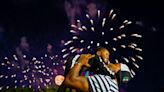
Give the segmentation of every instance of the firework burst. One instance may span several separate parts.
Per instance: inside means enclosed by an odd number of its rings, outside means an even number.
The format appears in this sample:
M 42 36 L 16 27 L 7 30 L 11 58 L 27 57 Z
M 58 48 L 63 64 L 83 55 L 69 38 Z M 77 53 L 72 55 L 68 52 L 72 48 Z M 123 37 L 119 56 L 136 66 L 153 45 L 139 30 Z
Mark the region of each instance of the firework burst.
M 138 33 L 140 31 L 135 28 L 135 24 L 132 23 L 132 21 L 126 19 L 124 20 L 117 18 L 117 16 L 113 9 L 111 9 L 107 15 L 102 16 L 100 10 L 97 11 L 97 18 L 91 18 L 89 14 L 86 14 L 85 18 L 81 20 L 79 19 L 76 20 L 76 24 L 74 24 L 70 25 L 70 37 L 67 37 L 66 41 L 65 39 L 63 45 L 63 46 L 61 51 L 63 55 L 63 59 L 61 60 L 65 63 L 68 57 L 74 55 L 82 53 L 91 53 L 98 47 L 103 47 L 107 48 L 110 52 L 111 53 L 110 57 L 110 61 L 113 63 L 122 63 L 127 64 L 130 68 L 131 72 L 131 76 L 135 76 L 135 72 L 139 67 L 139 61 L 143 60 L 142 53 L 142 48 L 138 46 L 142 45 L 141 44 L 142 39 L 141 41 L 142 35 Z
M 3 62 L 1 62 L 0 75 L 1 84 L 0 85 L 0 90 L 7 90 L 10 88 L 16 88 L 20 87 L 25 88 L 31 88 L 35 91 L 40 91 L 48 87 L 53 87 L 55 86 L 54 81 L 55 76 L 59 75 L 57 74 L 62 74 L 63 70 L 61 65 L 60 67 L 59 59 L 58 55 L 50 56 L 46 54 L 45 55 L 38 58 L 34 57 L 31 58 L 33 59 L 27 59 L 26 55 L 23 55 L 24 60 L 28 63 L 27 64 L 23 66 L 20 63 L 19 59 L 17 55 L 13 55 L 12 58 L 4 57 Z

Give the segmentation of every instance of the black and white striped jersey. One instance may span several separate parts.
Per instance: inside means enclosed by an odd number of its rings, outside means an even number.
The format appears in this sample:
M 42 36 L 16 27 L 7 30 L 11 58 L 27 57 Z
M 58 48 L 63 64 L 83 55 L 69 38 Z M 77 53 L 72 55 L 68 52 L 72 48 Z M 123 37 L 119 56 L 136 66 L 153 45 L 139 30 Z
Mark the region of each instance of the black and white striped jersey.
M 112 77 L 105 75 L 96 74 L 92 76 L 89 76 L 87 77 L 89 85 L 90 91 L 93 92 L 119 92 L 118 84 L 117 84 L 116 80 L 110 78 Z

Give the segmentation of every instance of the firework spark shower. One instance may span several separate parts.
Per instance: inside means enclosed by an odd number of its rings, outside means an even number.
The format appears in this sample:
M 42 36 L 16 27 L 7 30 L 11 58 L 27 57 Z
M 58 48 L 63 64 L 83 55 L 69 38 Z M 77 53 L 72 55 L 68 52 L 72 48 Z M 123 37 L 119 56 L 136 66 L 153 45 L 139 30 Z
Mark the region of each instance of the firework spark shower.
M 128 92 L 161 92 L 164 87 L 163 63 L 163 31 L 162 20 L 163 16 L 162 11 L 163 7 L 162 3 L 157 1 L 129 0 L 54 0 L 45 1 L 41 0 L 1 0 L 0 3 L 0 89 L 2 92 L 7 90 L 11 92 L 17 90 L 17 91 L 21 88 L 26 90 L 26 88 L 30 90 L 30 92 L 34 91 L 44 91 L 50 88 L 56 88 L 64 78 L 63 77 L 65 67 L 64 64 L 67 58 L 73 55 L 90 52 L 92 53 L 95 48 L 103 46 L 109 49 L 111 53 L 111 62 L 115 63 L 119 62 L 127 64 L 131 68 L 131 73 L 134 77 L 129 83 L 127 88 Z

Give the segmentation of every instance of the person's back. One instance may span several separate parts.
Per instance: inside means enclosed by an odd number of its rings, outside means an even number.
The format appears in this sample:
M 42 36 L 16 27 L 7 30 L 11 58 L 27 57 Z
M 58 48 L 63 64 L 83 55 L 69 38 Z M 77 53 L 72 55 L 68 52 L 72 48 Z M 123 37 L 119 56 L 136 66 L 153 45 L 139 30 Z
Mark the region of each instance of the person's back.
M 111 79 L 111 77 L 110 76 L 98 74 L 94 74 L 93 76 L 88 76 L 87 81 L 88 79 L 89 87 L 90 91 L 93 92 L 118 92 L 119 88 L 118 87 L 117 81 L 115 79 Z

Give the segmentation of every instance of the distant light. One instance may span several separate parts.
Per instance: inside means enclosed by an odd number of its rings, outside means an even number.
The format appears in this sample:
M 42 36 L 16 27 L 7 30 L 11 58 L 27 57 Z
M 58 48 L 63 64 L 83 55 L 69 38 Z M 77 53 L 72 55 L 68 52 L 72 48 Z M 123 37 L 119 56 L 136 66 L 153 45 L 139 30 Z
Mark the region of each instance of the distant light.
M 77 26 L 72 24 L 71 27 L 76 28 L 77 28 Z
M 85 17 L 90 18 L 88 14 L 85 15 L 87 16 Z
M 113 38 L 114 41 L 117 41 L 117 38 Z
M 17 83 L 17 80 L 15 80 L 14 83 Z
M 55 78 L 55 84 L 58 86 L 60 86 L 64 80 L 65 79 L 64 76 L 60 75 L 57 75 Z
M 72 30 L 70 30 L 70 32 L 76 34 L 74 33 L 78 33 L 76 31 Z
M 118 63 L 119 63 L 118 59 L 115 59 L 115 62 Z
M 10 88 L 8 87 L 10 86 L 6 86 L 6 89 Z
M 10 65 L 14 67 L 16 65 L 12 64 Z
M 142 27 L 144 26 L 144 23 L 141 21 L 136 21 L 136 25 L 138 25 Z
M 71 50 L 74 48 L 74 47 L 73 46 L 68 49 Z
M 4 76 L 5 75 L 0 75 L 0 78 L 3 78 Z
M 86 30 L 88 29 L 84 26 L 82 26 L 82 29 Z
M 127 58 L 123 57 L 124 60 L 128 63 L 129 63 L 129 60 Z
M 132 24 L 132 22 L 130 21 L 126 24 Z
M 119 29 L 123 29 L 125 26 L 123 24 L 122 27 L 121 25 Z
M 128 45 L 128 47 L 134 49 L 136 47 L 132 45 Z
M 138 55 L 135 56 L 141 60 L 143 60 L 143 57 L 142 57 Z
M 103 35 L 106 33 L 102 32 L 102 36 Z
M 136 68 L 140 68 L 139 67 L 137 64 L 133 62 L 133 66 L 134 64 Z
M 31 88 L 31 85 L 29 85 L 29 88 Z
M 112 48 L 114 52 L 115 50 L 116 52 L 116 48 Z
M 80 27 L 79 26 L 78 30 L 82 31 L 84 30 Z
M 80 22 L 80 20 L 77 20 L 77 22 Z
M 63 57 L 64 58 L 68 56 L 70 54 L 68 53 L 66 54 L 64 54 Z
M 47 83 L 50 82 L 50 79 L 45 79 L 45 80 Z
M 73 36 L 73 39 L 78 39 L 78 37 L 77 36 Z
M 91 24 L 93 25 L 93 21 L 94 20 L 90 19 Z
M 96 11 L 98 12 L 98 17 L 100 17 L 100 10 Z
M 131 43 L 132 46 L 137 47 L 137 44 L 133 43 Z
M 126 46 L 125 45 L 121 45 L 122 48 L 126 48 Z
M 5 63 L 1 63 L 2 66 L 6 64 Z
M 151 28 L 153 32 L 156 32 L 158 30 L 154 27 Z
M 93 44 L 93 41 L 89 42 L 92 44 Z
M 91 27 L 91 30 L 94 31 L 95 31 L 94 27 Z
M 116 38 L 120 39 L 123 37 L 119 36 Z
M 70 53 L 73 53 L 78 50 L 76 48 L 70 51 L 72 52 Z
M 33 56 L 32 61 L 35 61 L 37 59 L 34 57 Z
M 136 61 L 136 59 L 132 57 L 131 56 L 132 61 Z
M 143 51 L 142 50 L 141 48 L 135 48 L 135 50 L 139 51 Z
M 0 87 L 0 90 L 4 89 L 2 88 L 4 87 Z
M 97 43 L 98 48 L 100 45 L 100 43 Z
M 84 41 L 85 40 L 81 40 L 80 43 L 83 43 Z
M 107 18 L 103 18 L 102 27 L 104 27 L 106 19 Z
M 46 57 L 49 55 L 45 54 L 45 58 Z
M 127 23 L 128 21 L 129 20 L 124 20 L 123 24 L 124 23 Z
M 110 31 L 113 31 L 113 28 L 110 28 Z
M 70 41 L 68 41 L 64 44 L 65 46 L 73 42 L 71 39 Z
M 130 35 L 136 37 L 141 38 L 142 36 L 143 35 L 136 34 L 132 34 Z
M 15 56 L 17 55 L 13 55 L 14 59 L 17 60 L 19 59 Z
M 85 49 L 83 48 L 81 48 L 80 51 L 81 52 Z
M 112 21 L 116 16 L 116 14 L 113 14 L 112 19 L 111 17 Z
M 8 77 L 9 76 L 5 76 L 6 80 Z
M 108 43 L 106 40 L 105 42 L 106 46 Z
M 43 59 L 43 57 L 40 58 Z
M 124 34 L 122 34 L 121 37 L 126 37 L 126 35 Z
M 45 68 L 45 65 L 42 65 L 43 68 Z
M 12 68 L 9 67 L 6 69 L 10 70 Z
M 8 57 L 4 57 L 4 59 L 8 60 Z
M 38 86 L 38 89 L 40 89 L 40 86 Z
M 23 58 L 26 58 L 26 55 L 23 55 Z
M 136 75 L 134 71 L 132 69 L 131 72 L 133 75 Z
M 87 46 L 87 49 L 90 49 L 91 46 Z
M 29 81 L 30 85 L 32 82 L 30 79 Z
M 111 16 L 114 10 L 112 8 L 109 14 L 109 18 Z

